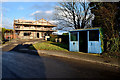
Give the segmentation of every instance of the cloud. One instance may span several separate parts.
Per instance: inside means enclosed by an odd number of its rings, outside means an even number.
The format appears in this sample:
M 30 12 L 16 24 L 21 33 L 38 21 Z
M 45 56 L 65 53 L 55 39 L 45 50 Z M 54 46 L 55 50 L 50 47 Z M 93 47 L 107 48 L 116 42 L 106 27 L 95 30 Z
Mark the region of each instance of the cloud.
M 34 15 L 42 13 L 42 11 L 36 11 L 32 13 L 31 16 L 35 16 Z
M 55 5 L 59 4 L 56 2 L 40 2 L 40 4 L 35 4 L 30 7 L 30 9 L 37 10 L 49 10 L 47 9 L 51 10 L 55 8 Z
M 48 20 L 52 20 L 51 19 L 54 15 L 53 16 L 54 12 L 54 10 L 55 6 L 59 3 L 55 2 L 40 2 L 42 3 L 38 4 L 37 3 L 32 5 L 32 6 L 28 8 L 31 9 L 33 11 L 35 11 L 31 13 L 30 16 L 30 17 L 34 19 L 38 18 L 39 19 L 43 18 Z
M 53 13 L 52 9 L 51 11 L 45 11 L 45 13 L 49 14 Z
M 58 23 L 58 21 L 56 20 L 49 20 L 50 23 L 57 25 Z
M 43 18 L 49 20 L 51 20 L 53 16 L 53 10 L 48 10 L 46 11 L 36 11 L 30 14 L 30 17 L 34 17 L 33 18 L 38 20 L 39 19 Z
M 20 6 L 19 5 L 18 10 L 24 10 L 24 7 Z

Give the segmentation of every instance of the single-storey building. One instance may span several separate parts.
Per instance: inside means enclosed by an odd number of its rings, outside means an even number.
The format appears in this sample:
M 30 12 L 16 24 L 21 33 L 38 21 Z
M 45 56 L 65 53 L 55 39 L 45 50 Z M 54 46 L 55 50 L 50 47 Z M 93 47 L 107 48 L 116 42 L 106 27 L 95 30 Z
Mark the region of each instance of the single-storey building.
M 92 53 L 102 53 L 102 48 L 103 48 L 102 44 L 101 35 L 101 28 L 94 28 L 90 29 L 78 29 L 69 31 L 69 51 L 81 52 Z
M 4 33 L 4 38 L 5 40 L 9 40 L 13 39 L 13 30 L 6 30 Z

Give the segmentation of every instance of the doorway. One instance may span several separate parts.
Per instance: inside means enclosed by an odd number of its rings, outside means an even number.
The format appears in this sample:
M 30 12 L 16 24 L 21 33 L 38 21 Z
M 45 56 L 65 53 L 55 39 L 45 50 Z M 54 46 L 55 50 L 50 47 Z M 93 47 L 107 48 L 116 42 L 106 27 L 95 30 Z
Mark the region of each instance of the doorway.
M 37 33 L 37 38 L 39 38 L 39 33 Z
M 80 31 L 79 34 L 79 51 L 82 52 L 87 52 L 88 50 L 88 44 L 87 35 L 87 31 Z

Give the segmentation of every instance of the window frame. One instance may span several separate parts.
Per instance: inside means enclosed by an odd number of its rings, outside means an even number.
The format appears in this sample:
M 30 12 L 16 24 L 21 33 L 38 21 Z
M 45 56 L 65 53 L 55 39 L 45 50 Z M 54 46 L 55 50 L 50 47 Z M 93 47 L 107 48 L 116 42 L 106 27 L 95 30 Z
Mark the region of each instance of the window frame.
M 70 41 L 78 41 L 78 32 L 70 32 Z M 74 35 L 74 37 L 77 39 L 73 39 L 72 35 Z M 75 37 L 75 36 L 76 36 L 77 37 Z
M 26 33 L 25 31 L 24 36 L 30 36 L 31 33 Z M 25 35 L 26 34 L 28 35 Z
M 99 41 L 99 34 L 100 34 L 99 30 L 94 30 L 90 30 L 89 33 L 89 41 Z M 93 35 L 91 38 L 91 33 Z M 94 34 L 94 36 L 93 33 L 95 31 L 96 31 Z M 98 31 L 97 35 L 96 33 Z

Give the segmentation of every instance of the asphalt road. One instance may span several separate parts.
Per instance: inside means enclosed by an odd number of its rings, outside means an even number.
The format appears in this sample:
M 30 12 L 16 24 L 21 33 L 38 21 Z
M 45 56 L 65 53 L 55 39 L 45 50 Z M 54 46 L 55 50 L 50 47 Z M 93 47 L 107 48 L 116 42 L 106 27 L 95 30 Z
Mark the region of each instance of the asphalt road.
M 26 42 L 41 42 L 41 40 L 16 40 L 14 41 L 6 43 L 10 45 L 8 45 L 3 47 L 2 50 L 3 51 L 10 51 L 15 48 L 18 44 L 20 45 Z M 22 47 L 23 47 L 23 46 L 22 45 Z
M 111 79 L 120 78 L 120 76 L 118 72 L 115 70 L 117 70 L 116 67 L 107 66 L 99 64 L 92 63 L 81 61 L 80 61 L 69 59 L 58 57 L 43 55 L 32 55 L 28 53 L 23 53 L 12 51 L 8 51 L 10 52 L 3 52 L 2 59 L 2 79 L 4 79 L 9 78 L 7 79 L 19 78 L 28 79 L 33 78 L 37 79 L 44 78 L 73 78 L 90 79 Z

